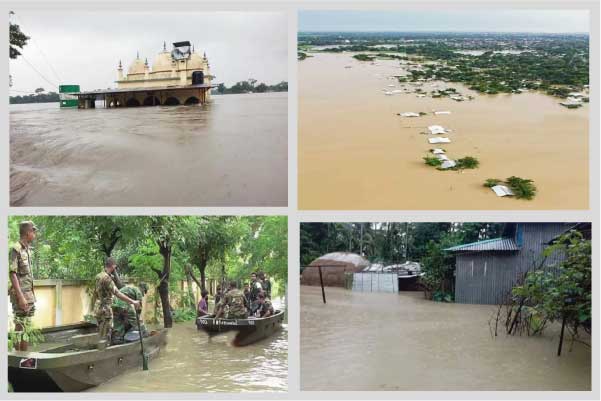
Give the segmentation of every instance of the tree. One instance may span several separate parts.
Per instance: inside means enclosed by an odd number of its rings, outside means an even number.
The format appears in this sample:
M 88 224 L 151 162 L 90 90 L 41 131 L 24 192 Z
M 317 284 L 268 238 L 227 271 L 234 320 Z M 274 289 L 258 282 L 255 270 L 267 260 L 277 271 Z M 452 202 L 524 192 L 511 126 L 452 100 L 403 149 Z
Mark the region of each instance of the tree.
M 40 87 L 38 88 L 36 88 L 34 92 L 37 94 L 40 94 L 44 92 L 45 91 L 44 88 Z
M 20 26 L 11 22 L 9 25 L 9 57 L 12 59 L 16 59 L 20 55 L 23 48 L 27 43 L 30 38 L 21 31 Z M 10 11 L 9 15 L 14 15 L 14 12 Z

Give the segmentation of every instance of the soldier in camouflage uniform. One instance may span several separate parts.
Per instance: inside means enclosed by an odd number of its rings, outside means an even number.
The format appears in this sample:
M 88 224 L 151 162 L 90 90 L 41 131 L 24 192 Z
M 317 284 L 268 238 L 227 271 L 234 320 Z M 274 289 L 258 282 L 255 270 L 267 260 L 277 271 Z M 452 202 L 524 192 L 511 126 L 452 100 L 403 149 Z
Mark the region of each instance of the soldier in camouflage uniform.
M 15 331 L 21 331 L 24 329 L 23 324 L 25 320 L 29 320 L 35 314 L 35 296 L 31 262 L 30 245 L 36 236 L 37 228 L 32 221 L 22 221 L 19 226 L 20 239 L 18 243 L 12 246 L 10 250 L 9 276 L 11 285 L 9 289 L 9 294 L 15 320 Z M 16 350 L 26 351 L 28 345 L 27 341 L 23 340 L 14 346 Z
M 264 318 L 272 316 L 275 312 L 275 311 L 270 300 L 267 298 L 265 293 L 260 293 L 258 296 L 258 304 L 259 306 L 257 312 L 258 317 Z
M 118 290 L 111 276 L 117 267 L 115 260 L 112 258 L 106 258 L 104 270 L 95 277 L 95 288 L 94 297 L 96 301 L 95 310 L 95 315 L 99 330 L 100 340 L 107 340 L 109 344 L 112 325 L 113 315 L 112 311 L 113 295 L 125 302 L 132 305 L 136 308 L 140 307 L 141 301 L 133 300 Z
M 133 306 L 117 298 L 113 300 L 112 306 L 113 318 L 112 344 L 120 344 L 124 342 L 126 333 L 131 330 L 138 330 L 137 324 L 136 313 Z M 140 283 L 138 287 L 132 285 L 128 285 L 120 288 L 121 293 L 122 293 L 130 298 L 141 302 L 148 291 L 148 286 L 144 283 Z M 141 323 L 142 336 L 144 334 L 145 329 L 142 322 Z M 142 315 L 141 307 L 138 313 Z
M 216 315 L 215 313 L 215 318 L 219 318 L 225 315 L 225 308 L 228 307 L 227 319 L 245 319 L 248 317 L 247 312 L 246 300 L 242 291 L 238 289 L 236 282 L 231 282 L 229 286 L 229 290 L 218 305 Z

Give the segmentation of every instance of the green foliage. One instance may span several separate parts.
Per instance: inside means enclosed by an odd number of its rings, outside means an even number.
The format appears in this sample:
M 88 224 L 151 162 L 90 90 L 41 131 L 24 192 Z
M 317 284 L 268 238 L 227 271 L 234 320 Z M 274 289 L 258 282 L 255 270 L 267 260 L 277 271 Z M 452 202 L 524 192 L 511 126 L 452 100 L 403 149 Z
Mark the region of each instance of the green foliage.
M 426 156 L 424 157 L 423 158 L 424 162 L 426 165 L 436 167 L 441 165 L 442 164 L 442 160 L 432 156 Z
M 492 178 L 488 178 L 483 185 L 484 186 L 488 188 L 491 188 L 502 183 L 502 180 Z
M 44 341 L 44 337 L 40 330 L 34 327 L 32 322 L 30 318 L 21 318 L 15 317 L 15 323 L 20 324 L 23 330 L 19 331 L 15 331 L 14 329 L 9 331 L 8 340 L 8 349 L 11 350 L 13 349 L 15 345 L 23 341 L 27 342 L 30 346 L 34 346 Z
M 456 160 L 456 166 L 453 168 L 459 170 L 466 169 L 474 169 L 479 167 L 479 161 L 477 158 L 469 156 L 465 156 L 467 157 L 461 158 Z
M 357 55 L 353 55 L 353 58 L 360 61 L 373 61 L 375 58 L 375 56 L 373 56 L 365 54 L 355 54 Z
M 449 303 L 454 302 L 454 296 L 452 293 L 440 291 L 435 291 L 432 295 L 432 300 L 438 302 L 445 302 Z
M 9 97 L 9 104 L 40 103 L 59 102 L 60 100 L 59 94 L 53 91 L 46 93 L 40 93 L 24 95 L 12 96 Z
M 288 88 L 288 83 L 285 81 L 272 85 L 270 85 L 263 83 L 256 84 L 256 80 L 252 78 L 246 81 L 240 81 L 228 88 L 222 82 L 218 87 L 213 93 L 222 94 L 237 94 L 252 93 L 275 92 L 287 92 Z
M 512 176 L 507 178 L 506 182 L 509 187 L 513 192 L 517 199 L 523 199 L 530 200 L 534 198 L 536 194 L 537 189 L 533 182 L 533 180 L 520 178 L 521 177 Z
M 545 257 L 557 253 L 562 254 L 565 258 L 556 269 L 539 269 L 528 273 L 522 285 L 513 288 L 512 293 L 514 298 L 521 299 L 526 306 L 525 313 L 531 319 L 530 323 L 534 333 L 540 333 L 544 327 L 544 322 L 560 321 L 565 317 L 568 325 L 575 336 L 580 328 L 590 333 L 591 326 L 592 296 L 591 241 L 583 238 L 582 234 L 576 231 L 571 231 L 558 239 L 555 243 L 545 250 Z
M 21 31 L 20 26 L 11 22 L 9 25 L 9 55 L 10 59 L 16 59 L 20 55 L 23 48 L 27 43 L 30 38 Z M 11 10 L 10 14 L 14 14 Z

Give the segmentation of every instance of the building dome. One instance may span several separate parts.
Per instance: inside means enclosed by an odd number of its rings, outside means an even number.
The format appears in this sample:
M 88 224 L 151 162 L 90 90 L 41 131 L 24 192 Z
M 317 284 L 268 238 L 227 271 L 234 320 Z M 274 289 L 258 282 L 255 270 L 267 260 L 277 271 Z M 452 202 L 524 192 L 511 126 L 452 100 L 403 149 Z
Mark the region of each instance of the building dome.
M 144 69 L 145 65 L 143 61 L 138 56 L 132 63 L 129 68 L 128 71 L 128 75 L 131 74 L 144 74 Z
M 153 63 L 152 68 L 152 72 L 158 72 L 171 71 L 172 67 L 172 61 L 170 52 L 166 51 L 162 51 L 162 52 L 158 54 Z
M 197 69 L 201 70 L 204 69 L 204 61 L 202 57 L 197 53 L 193 52 L 190 57 L 187 64 L 187 68 L 190 69 Z

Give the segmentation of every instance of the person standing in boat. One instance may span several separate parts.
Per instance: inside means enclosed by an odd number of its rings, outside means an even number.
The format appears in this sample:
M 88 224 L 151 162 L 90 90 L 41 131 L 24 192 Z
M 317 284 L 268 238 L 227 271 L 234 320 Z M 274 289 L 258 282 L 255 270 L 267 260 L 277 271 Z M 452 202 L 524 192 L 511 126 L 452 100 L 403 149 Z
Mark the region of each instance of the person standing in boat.
M 258 278 L 257 273 L 251 273 L 250 302 L 250 311 L 253 316 L 258 307 L 257 300 L 258 294 L 263 291 L 263 287 L 261 282 Z
M 220 302 L 223 296 L 223 293 L 220 285 L 217 285 L 215 294 L 214 299 L 215 311 L 217 307 L 217 306 Z
M 12 305 L 15 327 L 15 331 L 23 331 L 28 321 L 34 316 L 35 310 L 35 297 L 34 286 L 31 262 L 30 245 L 36 237 L 37 228 L 32 221 L 24 221 L 19 224 L 19 230 L 20 240 L 10 250 L 9 276 L 11 285 L 9 291 L 10 301 Z M 22 340 L 14 346 L 16 350 L 26 351 L 28 347 L 28 341 Z
M 263 318 L 269 317 L 273 315 L 275 311 L 270 300 L 267 298 L 265 293 L 260 293 L 257 300 L 258 304 L 258 308 L 256 312 L 256 316 Z
M 105 260 L 104 270 L 95 277 L 95 287 L 94 298 L 97 304 L 95 311 L 99 332 L 100 340 L 106 339 L 110 345 L 110 338 L 113 320 L 112 305 L 113 295 L 138 309 L 141 305 L 140 301 L 134 300 L 121 292 L 117 288 L 113 280 L 112 275 L 117 266 L 116 262 L 111 256 Z
M 216 309 L 215 318 L 220 318 L 225 316 L 225 308 L 228 307 L 227 319 L 245 319 L 248 317 L 245 299 L 243 292 L 237 288 L 236 282 L 232 281 L 229 285 L 229 290 L 223 297 Z
M 262 283 L 262 287 L 265 294 L 268 299 L 271 299 L 271 283 L 268 277 L 264 272 L 259 272 L 259 277 Z
M 137 324 L 136 311 L 133 306 L 118 298 L 113 300 L 112 307 L 113 317 L 114 321 L 111 339 L 113 344 L 122 343 L 126 341 L 126 334 L 132 330 L 138 330 Z M 144 297 L 148 291 L 148 286 L 144 283 L 140 283 L 137 287 L 133 285 L 129 285 L 119 288 L 120 292 L 130 298 L 130 299 L 142 302 Z M 141 324 L 142 336 L 144 336 L 145 329 L 142 322 Z M 137 314 L 142 315 L 141 303 Z

